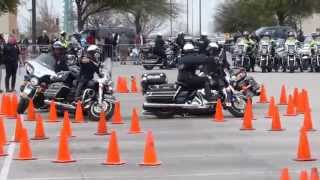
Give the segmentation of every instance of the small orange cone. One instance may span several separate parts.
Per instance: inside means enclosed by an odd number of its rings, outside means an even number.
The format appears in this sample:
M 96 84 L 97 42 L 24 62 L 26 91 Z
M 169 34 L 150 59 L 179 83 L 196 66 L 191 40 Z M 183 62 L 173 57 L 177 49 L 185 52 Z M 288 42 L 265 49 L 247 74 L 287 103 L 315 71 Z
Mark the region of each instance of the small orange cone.
M 307 90 L 303 90 L 302 93 L 303 93 L 304 101 L 304 111 L 311 111 L 310 103 L 309 102 L 309 98 L 308 91 Z
M 120 154 L 117 139 L 116 133 L 113 129 L 109 140 L 109 144 L 107 156 L 105 162 L 102 164 L 107 165 L 122 165 L 126 163 L 127 162 L 122 161 L 120 157 Z
M 18 157 L 13 159 L 18 160 L 34 160 L 37 158 L 32 157 L 32 153 L 29 141 L 27 129 L 25 128 L 23 128 L 21 132 L 20 146 L 18 156 Z
M 287 100 L 287 96 L 286 89 L 285 85 L 282 85 L 280 97 L 280 100 L 279 105 L 287 105 L 288 104 Z
M 19 115 L 16 120 L 15 131 L 14 138 L 14 142 L 20 142 L 22 130 L 23 130 L 23 125 L 21 119 L 21 115 Z
M 296 109 L 297 113 L 299 114 L 303 114 L 305 110 L 304 108 L 305 106 L 305 102 L 304 95 L 303 91 L 301 91 L 298 96 L 298 105 Z
M 49 115 L 48 119 L 47 123 L 48 122 L 52 123 L 59 122 L 58 119 L 57 113 L 56 104 L 54 100 L 53 99 L 50 103 L 49 111 Z
M 154 139 L 153 134 L 151 130 L 148 130 L 146 138 L 144 153 L 144 157 L 143 162 L 140 163 L 140 165 L 145 166 L 157 166 L 161 164 L 161 161 L 158 160 L 155 146 L 154 141 Z
M 131 93 L 138 93 L 138 89 L 137 85 L 136 78 L 135 76 L 131 76 Z
M 139 118 L 136 108 L 134 108 L 132 112 L 131 120 L 131 124 L 129 132 L 129 134 L 135 134 L 142 133 L 140 125 Z
M 27 121 L 35 121 L 36 119 L 36 113 L 34 107 L 33 100 L 31 99 L 30 98 L 28 107 L 27 112 Z
M 294 88 L 293 96 L 293 100 L 296 108 L 297 106 L 298 108 L 298 102 L 299 104 L 298 100 L 299 102 L 299 89 L 298 88 Z
M 308 175 L 306 170 L 304 170 L 300 172 L 300 180 L 308 180 Z
M 306 111 L 304 114 L 303 128 L 307 131 L 316 131 L 313 127 L 313 125 L 311 113 L 310 111 Z
M 122 86 L 123 78 L 120 76 L 118 76 L 117 81 L 116 91 L 120 93 L 122 90 Z
M 68 134 L 64 128 L 61 128 L 59 144 L 56 160 L 52 161 L 55 163 L 67 163 L 76 162 L 76 160 L 73 160 L 70 153 L 68 141 Z
M 268 99 L 265 87 L 264 85 L 261 85 L 260 100 L 259 99 L 258 103 L 268 103 Z
M 120 102 L 118 101 L 116 102 L 115 103 L 115 107 L 114 114 L 112 120 L 112 124 L 124 124 L 121 113 L 121 109 Z
M 82 106 L 80 101 L 78 101 L 76 105 L 75 119 L 74 123 L 84 123 L 84 118 Z
M 8 143 L 6 132 L 6 130 L 3 119 L 0 115 L 0 144 L 7 145 Z
M 283 131 L 284 129 L 282 127 L 280 117 L 279 111 L 277 106 L 275 106 L 274 109 L 274 113 L 272 117 L 272 123 L 270 131 Z
M 97 133 L 96 131 L 95 135 L 101 135 L 99 136 L 105 135 L 109 135 L 110 133 L 108 132 L 108 128 L 106 119 L 105 114 L 106 113 L 102 112 L 100 113 L 100 117 L 97 128 Z
M 119 75 L 117 82 L 117 89 L 116 89 L 118 93 L 128 93 L 129 91 L 127 85 L 127 79 L 124 77 L 120 77 Z
M 34 138 L 31 139 L 34 140 L 44 140 L 49 138 L 47 136 L 46 138 L 44 127 L 42 116 L 39 114 L 37 114 L 36 117 L 36 122 L 35 133 Z
M 299 143 L 297 153 L 297 157 L 293 160 L 298 161 L 314 161 L 317 159 L 313 158 L 312 158 L 310 149 L 309 142 L 306 130 L 302 128 L 300 131 Z
M 264 117 L 267 118 L 272 118 L 272 116 L 274 112 L 275 103 L 275 99 L 273 95 L 270 99 L 271 99 L 269 105 L 268 111 L 266 116 Z
M 10 110 L 12 106 L 11 98 L 10 94 L 7 94 L 6 99 L 6 103 L 5 107 L 6 105 L 5 112 L 6 117 L 9 117 L 11 113 L 11 110 Z
M 17 118 L 17 114 L 18 100 L 16 94 L 11 94 L 10 98 L 9 96 L 10 100 L 11 104 L 10 104 L 8 112 L 7 118 Z
M 287 108 L 285 116 L 297 116 L 297 115 L 293 99 L 292 95 L 289 95 L 289 99 Z
M 291 180 L 291 179 L 288 168 L 285 168 L 281 170 L 281 175 L 280 180 Z
M 1 115 L 6 115 L 8 107 L 7 104 L 7 94 L 2 94 L 1 103 Z
M 215 111 L 214 120 L 216 122 L 222 122 L 226 121 L 224 119 L 223 109 L 222 104 L 220 99 L 218 99 Z
M 68 136 L 69 137 L 76 137 L 74 136 L 73 136 L 72 131 L 71 122 L 69 116 L 69 112 L 67 111 L 64 112 L 64 117 L 62 127 L 65 131 Z
M 310 180 L 319 180 L 320 179 L 319 176 L 318 169 L 315 167 L 311 169 L 311 173 L 310 178 L 311 176 Z
M 252 113 L 251 104 L 251 100 L 249 99 L 246 104 L 244 115 L 242 127 L 240 130 L 245 131 L 252 130 L 256 130 L 253 127 L 252 123 L 253 119 L 252 115 L 251 111 Z

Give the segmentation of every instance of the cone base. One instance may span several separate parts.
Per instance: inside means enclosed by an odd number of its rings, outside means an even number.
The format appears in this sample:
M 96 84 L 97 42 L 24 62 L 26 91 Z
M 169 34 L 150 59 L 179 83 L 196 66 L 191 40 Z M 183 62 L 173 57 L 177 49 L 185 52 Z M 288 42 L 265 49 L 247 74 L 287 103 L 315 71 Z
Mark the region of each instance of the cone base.
M 314 132 L 318 130 L 314 129 L 306 129 L 306 131 L 310 132 Z
M 138 134 L 145 133 L 143 131 L 129 131 L 128 134 Z
M 244 131 L 252 131 L 257 129 L 254 128 L 242 128 L 239 130 Z
M 14 160 L 35 160 L 38 159 L 33 157 L 29 158 L 21 158 L 17 157 L 19 158 L 14 158 Z
M 285 114 L 282 116 L 286 116 L 290 117 L 291 115 L 291 117 L 299 115 L 297 114 Z
M 50 138 L 48 137 L 33 137 L 35 138 L 31 138 L 31 140 L 46 140 Z
M 94 135 L 101 136 L 110 135 L 112 133 L 107 132 L 103 133 L 99 133 L 97 132 L 95 133 L 94 134 Z
M 51 162 L 55 163 L 72 163 L 77 161 L 75 160 L 55 160 Z
M 138 164 L 141 166 L 156 166 L 161 165 L 162 162 L 160 161 L 155 161 L 157 162 L 150 163 L 142 162 Z
M 307 159 L 296 158 L 293 160 L 298 161 L 315 161 L 318 159 L 314 158 L 307 158 L 309 159 L 305 158 Z
M 282 128 L 280 129 L 270 129 L 267 131 L 284 131 L 286 129 Z
M 51 123 L 57 123 L 62 121 L 56 120 L 51 121 L 53 120 L 51 120 L 46 121 L 44 122 Z
M 125 161 L 121 161 L 119 162 L 105 162 L 101 164 L 106 165 L 112 166 L 113 165 L 123 165 L 127 163 Z
M 123 122 L 111 122 L 111 124 L 117 124 L 115 125 L 119 124 L 117 125 L 124 124 L 124 122 Z

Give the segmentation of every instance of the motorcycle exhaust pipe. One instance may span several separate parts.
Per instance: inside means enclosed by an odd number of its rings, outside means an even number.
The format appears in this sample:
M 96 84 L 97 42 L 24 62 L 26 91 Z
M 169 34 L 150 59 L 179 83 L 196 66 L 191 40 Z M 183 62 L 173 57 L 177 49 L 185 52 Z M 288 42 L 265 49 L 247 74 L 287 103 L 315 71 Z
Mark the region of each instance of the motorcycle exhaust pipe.
M 57 107 L 61 107 L 69 110 L 76 110 L 76 107 L 72 105 L 59 102 L 55 102 Z M 47 100 L 44 101 L 46 105 L 50 105 L 51 101 Z
M 144 102 L 143 107 L 148 108 L 176 108 L 193 109 L 206 109 L 210 107 L 206 105 L 202 106 L 193 104 L 167 104 L 151 103 L 145 103 Z

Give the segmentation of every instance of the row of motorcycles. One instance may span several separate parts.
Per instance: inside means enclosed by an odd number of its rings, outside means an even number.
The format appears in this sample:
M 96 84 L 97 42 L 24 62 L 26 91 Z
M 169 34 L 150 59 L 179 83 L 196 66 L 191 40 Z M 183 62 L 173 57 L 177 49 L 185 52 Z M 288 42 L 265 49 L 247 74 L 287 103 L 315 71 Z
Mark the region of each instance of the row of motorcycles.
M 56 63 L 54 57 L 49 53 L 43 53 L 35 59 L 28 61 L 25 65 L 26 73 L 24 85 L 22 83 L 20 98 L 17 111 L 20 115 L 25 112 L 29 104 L 29 101 L 32 100 L 35 108 L 44 110 L 48 110 L 52 101 L 55 101 L 58 114 L 62 115 L 65 110 L 72 112 L 76 111 L 77 102 L 79 99 L 76 99 L 75 94 L 76 89 L 80 72 L 79 60 L 81 56 L 76 54 L 80 52 L 75 50 L 74 54 L 68 54 L 68 63 L 69 71 L 62 71 L 57 73 L 54 71 Z M 97 55 L 97 60 L 100 71 L 103 77 L 95 78 L 89 82 L 83 91 L 82 90 L 81 102 L 84 113 L 93 121 L 98 121 L 102 111 L 108 120 L 113 116 L 115 99 L 113 95 L 113 83 L 111 79 L 111 72 L 105 72 L 104 63 L 101 57 Z M 81 51 L 85 51 L 82 48 Z
M 316 46 L 313 53 L 308 43 L 285 43 L 285 40 L 281 39 L 275 41 L 275 48 L 272 48 L 272 42 L 262 42 L 258 45 L 251 47 L 243 41 L 239 39 L 234 46 L 232 52 L 232 57 L 234 66 L 238 67 L 242 67 L 249 71 L 253 60 L 261 68 L 262 72 L 272 72 L 273 70 L 277 73 L 280 69 L 284 72 L 288 71 L 292 73 L 299 69 L 302 72 L 308 69 L 313 71 L 320 72 L 320 44 Z

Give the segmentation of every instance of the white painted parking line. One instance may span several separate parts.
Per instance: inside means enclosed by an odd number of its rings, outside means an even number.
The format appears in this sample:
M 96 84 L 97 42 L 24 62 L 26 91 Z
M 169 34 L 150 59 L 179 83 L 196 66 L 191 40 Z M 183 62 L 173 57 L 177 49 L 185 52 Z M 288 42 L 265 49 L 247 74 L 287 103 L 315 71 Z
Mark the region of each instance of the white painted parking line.
M 12 161 L 15 148 L 16 144 L 17 143 L 11 143 L 8 147 L 8 155 L 5 159 L 4 163 L 1 169 L 0 176 L 0 180 L 7 180 Z

